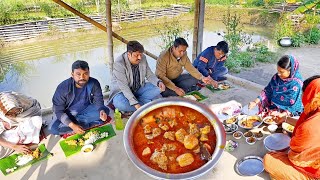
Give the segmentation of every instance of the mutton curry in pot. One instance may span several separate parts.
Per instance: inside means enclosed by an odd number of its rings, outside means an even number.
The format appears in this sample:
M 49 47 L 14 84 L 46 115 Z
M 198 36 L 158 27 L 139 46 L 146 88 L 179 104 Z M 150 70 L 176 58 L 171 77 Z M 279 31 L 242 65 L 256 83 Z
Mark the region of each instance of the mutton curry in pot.
M 175 174 L 189 172 L 199 168 L 208 162 L 201 159 L 200 144 L 201 142 L 209 152 L 212 155 L 216 145 L 216 135 L 213 127 L 208 119 L 200 113 L 190 108 L 181 106 L 166 106 L 154 110 L 142 117 L 133 132 L 133 140 L 134 150 L 139 159 L 148 166 L 154 169 L 162 172 Z

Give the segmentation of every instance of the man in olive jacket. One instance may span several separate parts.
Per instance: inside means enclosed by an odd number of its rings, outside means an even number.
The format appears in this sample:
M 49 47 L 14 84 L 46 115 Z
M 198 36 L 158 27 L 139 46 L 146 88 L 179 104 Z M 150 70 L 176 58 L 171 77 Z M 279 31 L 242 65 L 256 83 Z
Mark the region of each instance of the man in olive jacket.
M 144 50 L 143 46 L 139 42 L 135 41 L 130 41 L 127 45 L 127 52 L 124 53 L 115 60 L 112 73 L 112 80 L 110 88 L 111 89 L 110 98 L 110 103 L 114 103 L 112 104 L 121 111 L 126 112 L 133 112 L 141 106 L 155 99 L 162 97 L 160 93 L 165 90 L 164 84 L 157 78 L 148 65 L 145 55 L 143 54 Z
M 182 96 L 189 92 L 197 89 L 196 83 L 200 80 L 207 84 L 212 84 L 215 86 L 217 85 L 212 83 L 216 82 L 212 80 L 211 77 L 205 77 L 193 66 L 188 57 L 186 51 L 188 45 L 185 39 L 181 38 L 177 38 L 174 42 L 174 45 L 169 48 L 161 53 L 157 61 L 156 74 L 160 80 L 162 80 L 167 88 L 161 95 L 165 97 L 170 96 Z M 184 69 L 188 71 L 188 74 L 184 74 L 183 71 Z

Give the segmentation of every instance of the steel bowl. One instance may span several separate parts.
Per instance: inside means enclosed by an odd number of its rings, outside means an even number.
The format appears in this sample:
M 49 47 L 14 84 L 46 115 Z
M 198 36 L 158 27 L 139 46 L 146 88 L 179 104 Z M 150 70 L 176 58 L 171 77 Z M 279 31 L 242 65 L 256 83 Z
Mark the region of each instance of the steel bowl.
M 239 127 L 243 128 L 244 129 L 250 130 L 256 128 L 258 128 L 263 122 L 260 116 L 256 115 L 252 115 L 254 116 L 246 116 L 240 120 L 238 122 Z M 242 122 L 247 120 L 249 119 L 254 119 L 258 121 L 257 123 L 253 124 L 253 127 L 246 127 L 241 124 Z
M 156 179 L 194 179 L 199 177 L 205 174 L 213 168 L 218 162 L 223 152 L 226 142 L 226 135 L 222 123 L 218 119 L 216 115 L 205 105 L 194 101 L 183 98 L 177 97 L 171 97 L 169 98 L 164 98 L 156 100 L 144 105 L 134 112 L 128 121 L 125 128 L 123 138 L 125 150 L 129 158 L 133 163 L 136 167 L 146 174 Z M 211 159 L 207 163 L 195 170 L 189 172 L 183 173 L 174 174 L 161 172 L 154 169 L 146 165 L 140 160 L 135 151 L 133 141 L 133 136 L 132 136 L 136 126 L 140 119 L 150 112 L 156 109 L 169 106 L 181 106 L 190 108 L 195 110 L 203 114 L 211 123 L 213 127 L 216 134 L 216 146 Z

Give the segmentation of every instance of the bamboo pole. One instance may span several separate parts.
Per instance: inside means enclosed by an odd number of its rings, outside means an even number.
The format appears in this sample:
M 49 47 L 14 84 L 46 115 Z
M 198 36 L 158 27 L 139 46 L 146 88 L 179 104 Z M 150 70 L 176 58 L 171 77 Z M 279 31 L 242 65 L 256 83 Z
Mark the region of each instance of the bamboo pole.
M 200 0 L 195 0 L 194 18 L 194 22 L 193 37 L 193 44 L 192 57 L 192 61 L 197 57 L 197 53 L 198 37 L 199 22 Z
M 80 17 L 88 22 L 92 24 L 98 28 L 106 32 L 107 32 L 107 28 L 101 24 L 95 21 L 89 17 L 85 15 L 73 8 L 67 4 L 60 0 L 53 0 L 53 1 L 71 12 Z M 128 40 L 125 39 L 119 35 L 112 31 L 112 36 L 122 42 L 126 44 L 128 43 Z M 151 53 L 146 50 L 145 51 L 144 53 L 154 59 L 157 60 L 157 56 Z
M 204 15 L 204 12 L 205 4 L 204 0 L 195 0 L 195 7 L 194 11 L 195 11 L 194 19 L 194 23 L 193 40 L 193 48 L 192 55 L 192 59 L 193 61 L 202 50 L 203 34 Z
M 114 59 L 113 49 L 113 45 L 112 28 L 111 11 L 111 0 L 106 0 L 106 17 L 107 41 L 107 56 L 110 69 L 110 75 L 112 75 Z

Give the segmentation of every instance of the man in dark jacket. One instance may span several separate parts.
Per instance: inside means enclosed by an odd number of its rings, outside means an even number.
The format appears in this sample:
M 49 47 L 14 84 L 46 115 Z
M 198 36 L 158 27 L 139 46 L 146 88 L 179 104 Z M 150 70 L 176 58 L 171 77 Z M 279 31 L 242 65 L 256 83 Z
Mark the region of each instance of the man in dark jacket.
M 72 71 L 71 75 L 72 77 L 66 80 L 59 84 L 56 90 L 52 100 L 53 104 L 53 115 L 54 113 L 53 121 L 49 125 L 49 131 L 53 134 L 60 134 L 60 135 L 73 132 L 79 134 L 83 134 L 87 128 L 103 124 L 103 121 L 107 121 L 109 110 L 104 104 L 102 92 L 100 84 L 96 79 L 90 77 L 90 73 L 88 63 L 84 61 L 78 60 L 72 64 Z
M 215 46 L 213 46 L 209 47 L 199 54 L 197 58 L 194 60 L 193 65 L 203 76 L 207 77 L 209 76 L 216 81 L 222 81 L 227 79 L 224 75 L 228 73 L 228 69 L 224 66 L 225 61 L 227 57 L 226 54 L 227 54 L 229 50 L 227 42 L 223 41 L 221 41 Z

